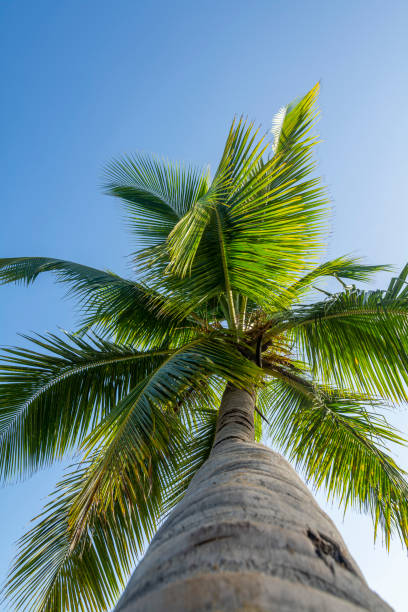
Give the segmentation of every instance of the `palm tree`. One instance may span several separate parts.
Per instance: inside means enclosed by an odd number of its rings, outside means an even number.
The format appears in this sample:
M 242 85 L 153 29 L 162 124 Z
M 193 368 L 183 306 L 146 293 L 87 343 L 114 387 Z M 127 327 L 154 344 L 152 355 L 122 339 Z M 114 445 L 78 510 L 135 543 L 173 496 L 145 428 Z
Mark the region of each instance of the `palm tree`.
M 81 307 L 82 320 L 76 333 L 31 337 L 31 348 L 5 348 L 1 373 L 0 422 L 0 469 L 3 482 L 26 476 L 76 450 L 75 460 L 32 529 L 23 537 L 4 592 L 15 609 L 104 611 L 116 603 L 138 556 L 153 537 L 116 608 L 121 611 L 240 610 L 390 610 L 368 586 L 330 519 L 321 510 L 286 459 L 259 442 L 262 436 L 285 455 L 316 488 L 321 486 L 345 508 L 351 505 L 371 515 L 387 546 L 395 533 L 408 545 L 408 482 L 390 455 L 386 445 L 405 442 L 381 414 L 381 405 L 407 401 L 408 365 L 408 266 L 383 290 L 364 290 L 344 281 L 363 282 L 387 266 L 368 266 L 346 255 L 319 265 L 329 206 L 312 159 L 317 85 L 305 97 L 280 110 L 273 123 L 272 143 L 242 118 L 232 124 L 219 165 L 211 181 L 209 172 L 141 155 L 115 160 L 107 169 L 106 192 L 123 200 L 131 230 L 136 234 L 138 249 L 134 256 L 138 281 L 67 261 L 25 257 L 0 260 L 1 281 L 32 283 L 41 272 L 54 272 L 58 281 L 67 284 Z M 335 288 L 325 292 L 318 283 L 331 276 Z

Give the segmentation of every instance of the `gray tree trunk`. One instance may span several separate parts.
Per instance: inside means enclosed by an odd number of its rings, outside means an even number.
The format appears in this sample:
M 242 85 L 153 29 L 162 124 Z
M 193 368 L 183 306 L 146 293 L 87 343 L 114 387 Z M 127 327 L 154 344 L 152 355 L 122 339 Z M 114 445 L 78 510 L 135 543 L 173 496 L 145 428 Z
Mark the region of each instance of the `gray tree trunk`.
M 285 459 L 265 446 L 254 442 L 254 398 L 245 391 L 227 388 L 222 401 L 214 444 L 209 458 L 192 480 L 185 496 L 160 528 L 134 573 L 116 608 L 116 612 L 272 612 L 325 611 L 354 612 L 365 610 L 383 612 L 392 610 L 368 586 L 332 521 L 319 507 L 310 492 Z

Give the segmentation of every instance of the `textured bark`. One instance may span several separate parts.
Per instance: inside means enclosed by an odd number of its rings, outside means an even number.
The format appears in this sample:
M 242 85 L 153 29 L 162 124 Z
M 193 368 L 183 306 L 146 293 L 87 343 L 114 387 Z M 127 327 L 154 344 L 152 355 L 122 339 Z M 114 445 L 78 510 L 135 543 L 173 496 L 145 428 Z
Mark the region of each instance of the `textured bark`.
M 254 443 L 253 397 L 244 391 L 227 389 L 222 401 L 214 444 L 209 458 L 192 480 L 185 496 L 156 534 L 145 556 L 136 569 L 117 607 L 116 612 L 238 612 L 273 612 L 324 611 L 355 612 L 363 610 L 383 612 L 392 610 L 367 585 L 360 571 L 331 520 L 319 507 L 309 491 L 290 465 L 279 455 L 263 445 Z

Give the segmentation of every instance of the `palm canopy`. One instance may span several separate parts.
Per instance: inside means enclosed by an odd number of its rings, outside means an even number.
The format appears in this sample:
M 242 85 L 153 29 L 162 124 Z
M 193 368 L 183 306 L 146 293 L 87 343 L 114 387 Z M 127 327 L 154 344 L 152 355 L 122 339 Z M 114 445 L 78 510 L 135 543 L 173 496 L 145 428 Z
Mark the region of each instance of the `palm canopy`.
M 318 86 L 278 113 L 269 139 L 242 119 L 232 124 L 220 162 L 212 180 L 208 172 L 137 154 L 108 165 L 106 191 L 124 202 L 130 230 L 136 235 L 139 248 L 134 255 L 138 279 L 132 280 L 72 262 L 48 258 L 12 258 L 0 260 L 0 281 L 31 283 L 43 272 L 53 272 L 80 304 L 81 320 L 77 333 L 31 337 L 31 348 L 4 348 L 0 379 L 0 475 L 4 482 L 21 478 L 77 449 L 77 459 L 31 530 L 22 539 L 5 592 L 18 607 L 40 610 L 105 609 L 116 601 L 134 561 L 165 515 L 173 508 L 210 452 L 221 395 L 226 383 L 257 390 L 256 433 L 259 439 L 267 422 L 266 433 L 304 472 L 317 487 L 322 485 L 346 507 L 351 504 L 371 513 L 376 527 L 381 526 L 387 543 L 394 532 L 408 545 L 408 483 L 386 448 L 389 443 L 406 443 L 381 415 L 381 405 L 407 401 L 408 363 L 408 266 L 383 290 L 362 290 L 343 281 L 363 282 L 388 266 L 367 266 L 347 255 L 318 265 L 326 231 L 328 202 L 315 170 L 312 152 L 317 140 L 313 134 Z M 339 291 L 313 303 L 316 285 L 329 276 L 339 280 Z

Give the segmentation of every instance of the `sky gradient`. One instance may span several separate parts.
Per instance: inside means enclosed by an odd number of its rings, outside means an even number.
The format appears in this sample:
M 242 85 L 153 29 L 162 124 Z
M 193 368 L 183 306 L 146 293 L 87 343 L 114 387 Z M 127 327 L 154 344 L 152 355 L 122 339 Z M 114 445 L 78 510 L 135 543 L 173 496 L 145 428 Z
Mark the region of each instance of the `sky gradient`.
M 245 114 L 269 130 L 272 116 L 280 107 L 321 81 L 319 132 L 323 138 L 317 152 L 321 172 L 334 204 L 327 258 L 349 253 L 366 257 L 368 263 L 393 263 L 398 271 L 408 259 L 407 234 L 407 113 L 408 5 L 405 0 L 306 1 L 269 1 L 145 2 L 94 0 L 61 2 L 18 0 L 0 2 L 1 125 L 2 145 L 0 152 L 2 221 L 0 227 L 0 257 L 48 255 L 130 275 L 128 255 L 135 246 L 125 230 L 118 202 L 101 194 L 103 164 L 122 153 L 140 151 L 157 153 L 173 159 L 215 167 L 233 115 Z M 48 277 L 41 277 L 32 288 L 2 286 L 0 304 L 0 345 L 23 344 L 17 333 L 56 331 L 75 328 L 74 302 L 62 298 L 65 292 Z M 319 494 L 318 499 L 335 521 L 369 583 L 398 612 L 406 611 L 407 554 L 396 541 L 388 555 L 379 540 L 374 547 L 370 519 L 350 512 L 345 518 Z M 19 484 L 0 490 L 0 581 L 4 577 L 18 537 L 26 530 L 29 520 L 38 513 L 62 470 L 60 465 Z M 406 406 L 388 415 L 391 421 L 408 434 L 408 411 Z M 399 463 L 408 470 L 408 450 L 399 450 Z M 386 275 L 378 276 L 378 287 L 387 281 Z

